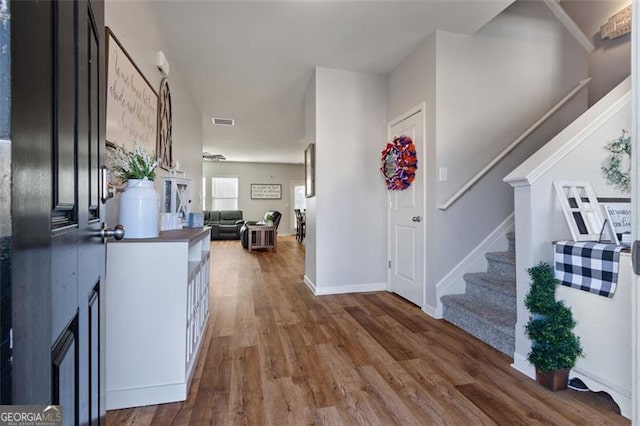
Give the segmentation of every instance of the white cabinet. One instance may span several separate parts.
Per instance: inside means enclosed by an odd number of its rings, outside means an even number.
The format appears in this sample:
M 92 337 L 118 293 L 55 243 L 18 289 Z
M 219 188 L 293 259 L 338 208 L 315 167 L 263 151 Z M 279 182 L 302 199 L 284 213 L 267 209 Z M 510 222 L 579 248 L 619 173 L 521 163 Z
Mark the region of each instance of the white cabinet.
M 191 210 L 191 179 L 175 177 L 162 177 L 162 213 L 179 213 L 182 221 L 186 221 Z
M 159 238 L 110 241 L 107 245 L 106 328 L 106 406 L 107 410 L 185 400 L 209 314 L 208 298 L 209 294 L 210 227 L 161 232 Z

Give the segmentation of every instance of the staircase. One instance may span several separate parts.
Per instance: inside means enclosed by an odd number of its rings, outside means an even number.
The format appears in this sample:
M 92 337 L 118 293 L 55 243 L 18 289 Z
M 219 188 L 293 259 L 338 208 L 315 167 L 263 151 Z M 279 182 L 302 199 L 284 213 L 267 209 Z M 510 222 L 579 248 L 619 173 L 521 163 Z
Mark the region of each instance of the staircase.
M 468 273 L 463 276 L 466 283 L 466 290 L 465 294 L 448 295 L 441 297 L 444 319 L 455 325 L 500 351 L 513 357 L 515 347 L 516 299 L 515 246 L 515 233 L 508 233 L 507 237 L 509 244 L 508 252 L 490 252 L 485 255 L 488 262 L 487 272 Z

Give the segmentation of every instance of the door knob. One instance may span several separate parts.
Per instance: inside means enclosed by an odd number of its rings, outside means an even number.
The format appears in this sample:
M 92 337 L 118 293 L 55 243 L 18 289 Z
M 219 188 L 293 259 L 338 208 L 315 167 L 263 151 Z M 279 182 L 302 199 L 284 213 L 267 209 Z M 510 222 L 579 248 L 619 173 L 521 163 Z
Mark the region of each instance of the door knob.
M 124 226 L 120 224 L 116 225 L 113 229 L 109 229 L 107 224 L 103 222 L 99 235 L 103 239 L 103 243 L 107 238 L 113 238 L 116 240 L 122 240 L 125 235 L 125 231 Z
M 415 222 L 420 222 L 421 220 L 421 216 L 414 216 L 413 218 L 412 216 L 412 221 Z

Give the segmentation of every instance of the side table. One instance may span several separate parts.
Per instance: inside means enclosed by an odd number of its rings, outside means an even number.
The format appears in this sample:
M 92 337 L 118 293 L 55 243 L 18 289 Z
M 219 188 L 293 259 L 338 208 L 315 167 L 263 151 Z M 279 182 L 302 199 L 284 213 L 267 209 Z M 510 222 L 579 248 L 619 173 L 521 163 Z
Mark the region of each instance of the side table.
M 248 232 L 248 250 L 266 248 L 272 249 L 273 251 L 277 251 L 277 229 L 275 226 L 259 225 L 251 225 L 247 226 Z

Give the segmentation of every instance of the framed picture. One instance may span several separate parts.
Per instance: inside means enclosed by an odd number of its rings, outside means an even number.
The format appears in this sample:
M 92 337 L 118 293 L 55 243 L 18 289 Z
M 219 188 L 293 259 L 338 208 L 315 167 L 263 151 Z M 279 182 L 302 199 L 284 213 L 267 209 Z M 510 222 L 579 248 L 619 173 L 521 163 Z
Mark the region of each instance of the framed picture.
M 630 198 L 597 198 L 603 208 L 605 217 L 611 225 L 618 240 L 622 243 L 622 234 L 631 234 L 631 202 Z
M 315 196 L 315 143 L 310 143 L 305 150 L 305 197 L 308 198 Z
M 106 27 L 106 47 L 107 89 L 106 110 L 106 139 L 108 143 L 121 146 L 130 150 L 136 140 L 150 153 L 156 151 L 157 134 L 158 106 L 158 97 L 156 92 L 110 29 Z
M 251 199 L 282 199 L 281 184 L 251 184 Z

